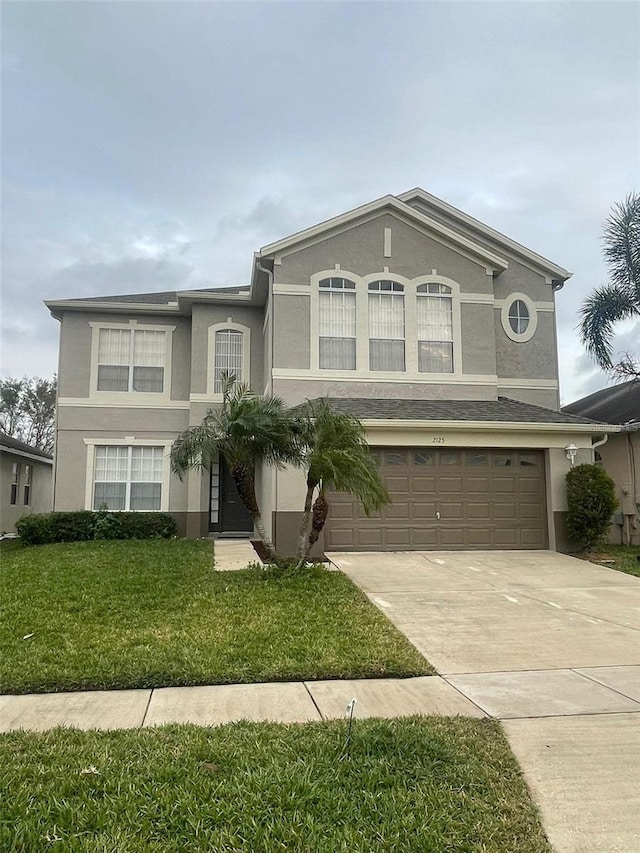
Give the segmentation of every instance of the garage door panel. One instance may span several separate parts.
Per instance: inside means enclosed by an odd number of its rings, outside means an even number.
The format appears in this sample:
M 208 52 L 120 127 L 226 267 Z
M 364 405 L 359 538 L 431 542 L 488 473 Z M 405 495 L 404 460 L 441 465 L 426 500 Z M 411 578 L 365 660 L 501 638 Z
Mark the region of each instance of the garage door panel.
M 510 503 L 493 501 L 493 518 L 501 520 L 506 519 L 515 519 L 517 515 L 517 507 L 515 503 L 511 502 Z
M 436 518 L 437 506 L 435 502 L 421 502 L 413 501 L 411 505 L 412 509 L 412 517 L 417 520 L 421 519 L 430 520 Z
M 384 539 L 386 546 L 389 550 L 406 549 L 410 548 L 411 544 L 411 538 L 410 529 L 407 527 L 400 527 L 396 528 L 389 528 L 384 531 Z
M 463 520 L 465 516 L 465 506 L 463 502 L 449 502 L 441 501 L 439 505 L 442 519 L 448 522 L 452 519 Z
M 462 485 L 463 481 L 461 476 L 454 477 L 448 476 L 443 476 L 439 478 L 437 492 L 440 493 L 446 494 L 451 492 L 458 494 L 462 492 Z
M 381 528 L 373 528 L 371 529 L 360 529 L 356 531 L 355 541 L 357 549 L 381 549 L 383 546 L 383 537 Z
M 525 450 L 418 448 L 377 448 L 372 455 L 380 460 L 380 469 L 392 499 L 392 505 L 368 518 L 355 499 L 347 495 L 331 495 L 331 508 L 325 537 L 326 547 L 339 549 L 390 550 L 445 548 L 547 548 L 547 525 L 544 456 L 540 450 Z
M 444 548 L 455 547 L 466 547 L 465 534 L 465 529 L 461 527 L 444 527 L 440 529 L 440 547 Z
M 467 517 L 470 519 L 483 519 L 487 520 L 491 519 L 491 507 L 488 501 L 477 502 L 473 501 L 469 501 L 467 504 Z

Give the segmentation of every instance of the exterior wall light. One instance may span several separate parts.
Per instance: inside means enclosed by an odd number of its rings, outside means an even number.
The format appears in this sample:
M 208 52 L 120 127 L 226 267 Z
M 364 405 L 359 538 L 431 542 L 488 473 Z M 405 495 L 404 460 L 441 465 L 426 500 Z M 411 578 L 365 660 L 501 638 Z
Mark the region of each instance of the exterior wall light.
M 567 459 L 570 460 L 571 465 L 574 465 L 575 459 L 578 449 L 575 444 L 571 443 L 565 449 Z

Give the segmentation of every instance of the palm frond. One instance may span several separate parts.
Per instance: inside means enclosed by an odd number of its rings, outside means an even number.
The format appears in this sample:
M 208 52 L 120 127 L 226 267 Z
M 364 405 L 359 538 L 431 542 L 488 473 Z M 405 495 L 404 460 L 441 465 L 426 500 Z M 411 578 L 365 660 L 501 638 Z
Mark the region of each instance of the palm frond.
M 585 300 L 581 309 L 580 337 L 587 350 L 604 370 L 609 370 L 612 366 L 612 340 L 614 331 L 613 327 L 615 323 L 621 320 L 640 313 L 640 309 L 632 294 L 613 285 L 608 285 L 597 289 Z
M 635 296 L 640 311 L 640 193 L 635 192 L 629 194 L 623 202 L 615 205 L 605 224 L 603 235 L 604 255 L 609 267 L 610 282 L 620 290 Z

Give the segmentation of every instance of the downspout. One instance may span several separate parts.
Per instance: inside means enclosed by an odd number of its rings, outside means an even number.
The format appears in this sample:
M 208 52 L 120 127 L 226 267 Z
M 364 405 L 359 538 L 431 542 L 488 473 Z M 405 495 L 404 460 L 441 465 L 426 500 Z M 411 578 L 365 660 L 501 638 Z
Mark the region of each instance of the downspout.
M 592 443 L 591 448 L 592 446 L 592 451 L 595 451 L 595 449 L 605 444 L 608 440 L 608 434 L 605 434 L 603 439 L 595 443 Z
M 258 271 L 266 274 L 268 278 L 268 302 L 267 307 L 270 314 L 270 320 L 271 322 L 269 347 L 270 351 L 270 368 L 269 385 L 270 393 L 273 394 L 273 370 L 274 348 L 274 329 L 275 325 L 274 320 L 273 291 L 273 272 L 263 266 L 260 261 L 259 257 L 256 257 L 256 268 Z M 275 524 L 274 517 L 278 503 L 278 478 L 276 472 L 274 478 L 273 505 L 272 512 L 271 535 L 271 540 L 277 549 Z

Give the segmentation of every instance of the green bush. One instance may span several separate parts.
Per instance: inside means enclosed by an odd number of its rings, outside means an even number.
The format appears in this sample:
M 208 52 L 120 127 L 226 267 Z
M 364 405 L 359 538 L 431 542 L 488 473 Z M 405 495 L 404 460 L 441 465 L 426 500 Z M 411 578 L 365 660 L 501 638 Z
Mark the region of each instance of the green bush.
M 567 527 L 570 538 L 580 547 L 585 550 L 591 549 L 602 541 L 610 525 L 612 515 L 618 504 L 615 494 L 614 482 L 600 466 L 592 464 L 581 464 L 571 469 L 566 475 L 568 508 Z
M 177 531 L 175 519 L 169 515 L 161 513 L 127 512 L 112 513 L 102 510 L 96 511 L 58 512 L 25 516 L 16 522 L 16 529 L 21 539 L 25 544 L 32 545 L 91 540 L 96 539 L 135 539 L 168 538 L 175 536 Z

